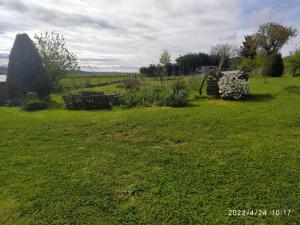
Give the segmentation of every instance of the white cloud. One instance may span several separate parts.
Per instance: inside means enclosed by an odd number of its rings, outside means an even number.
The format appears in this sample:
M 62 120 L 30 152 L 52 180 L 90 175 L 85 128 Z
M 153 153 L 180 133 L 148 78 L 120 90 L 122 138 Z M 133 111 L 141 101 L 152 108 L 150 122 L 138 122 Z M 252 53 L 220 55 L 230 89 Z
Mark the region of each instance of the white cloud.
M 251 15 L 251 20 L 252 24 L 258 26 L 261 24 L 263 24 L 269 22 L 280 22 L 281 20 L 281 15 L 272 8 L 273 7 L 268 6 L 258 11 L 253 11 Z
M 131 70 L 150 63 L 157 63 L 159 56 L 164 49 L 170 50 L 174 60 L 178 55 L 190 52 L 209 51 L 210 47 L 219 42 L 228 42 L 239 44 L 244 35 L 241 31 L 241 24 L 251 27 L 245 20 L 243 13 L 243 1 L 237 0 L 129 0 L 60 0 L 56 1 L 48 0 L 0 0 L 0 11 L 2 18 L 0 24 L 1 31 L 0 36 L 0 53 L 7 53 L 13 43 L 13 38 L 17 33 L 26 32 L 32 37 L 37 33 L 54 30 L 66 36 L 67 46 L 78 55 L 82 66 L 87 68 L 114 69 L 126 69 Z M 273 9 L 269 7 L 252 13 L 252 20 L 254 24 L 264 22 L 266 18 L 276 19 L 276 14 Z M 255 4 L 256 0 L 246 0 Z

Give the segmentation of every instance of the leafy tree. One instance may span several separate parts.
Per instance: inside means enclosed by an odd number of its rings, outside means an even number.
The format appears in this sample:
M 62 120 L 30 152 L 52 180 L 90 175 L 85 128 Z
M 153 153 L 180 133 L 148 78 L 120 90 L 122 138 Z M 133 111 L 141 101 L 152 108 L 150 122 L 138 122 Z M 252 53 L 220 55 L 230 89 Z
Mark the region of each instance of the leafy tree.
M 293 76 L 295 76 L 298 69 L 300 69 L 300 49 L 299 49 L 295 50 L 296 51 L 290 53 L 290 57 L 289 55 L 286 59 L 286 63 L 287 67 L 291 70 Z
M 215 58 L 211 58 L 208 54 L 204 53 L 190 53 L 185 55 L 184 55 L 177 58 L 176 61 L 178 65 L 181 72 L 181 73 L 186 74 L 196 73 L 198 71 L 196 70 L 202 67 L 202 66 L 206 66 L 215 65 Z
M 163 68 L 163 71 L 159 73 L 160 75 L 161 82 L 162 82 L 164 74 L 165 75 L 167 75 L 167 65 L 171 63 L 171 57 L 170 53 L 166 50 L 164 50 L 164 52 L 162 54 L 160 58 L 160 62 Z
M 240 60 L 240 68 L 245 71 L 251 72 L 256 66 L 256 59 L 258 47 L 258 43 L 255 37 L 255 35 L 246 35 L 242 45 L 239 50 L 238 53 Z
M 163 66 L 167 66 L 166 65 L 171 63 L 171 57 L 170 53 L 166 50 L 165 49 L 160 58 L 160 62 Z
M 252 59 L 254 59 L 257 54 L 258 44 L 257 39 L 256 41 L 255 35 L 248 35 L 244 36 L 245 40 L 243 42 L 243 44 L 244 45 L 240 46 L 239 52 L 238 50 L 238 55 L 241 57 Z
M 161 71 L 160 70 L 162 69 L 160 65 L 158 65 L 150 64 L 149 66 L 145 67 L 141 67 L 139 72 L 149 77 L 152 77 L 159 76 Z M 179 74 L 179 65 L 177 64 L 173 64 L 171 63 L 167 65 L 166 70 L 166 74 L 169 76 L 173 75 L 178 76 Z
M 289 39 L 296 36 L 297 32 L 297 30 L 292 27 L 287 27 L 277 23 L 268 23 L 261 25 L 258 31 L 255 35 L 255 39 L 256 39 L 260 48 L 266 51 L 267 55 L 277 54 L 279 50 L 287 43 Z
M 9 57 L 8 72 L 7 79 L 10 99 L 24 99 L 24 96 L 29 92 L 36 92 L 38 96 L 42 98 L 49 95 L 51 89 L 50 82 L 44 67 L 43 66 L 42 60 L 40 55 L 34 44 L 27 34 L 18 34 L 16 38 Z
M 141 73 L 147 76 L 152 77 L 156 76 L 156 69 L 157 69 L 156 65 L 152 64 L 151 64 L 147 67 L 141 67 L 140 69 L 140 73 Z
M 58 33 L 54 32 L 46 32 L 45 34 L 35 35 L 36 45 L 40 53 L 47 72 L 52 82 L 53 89 L 58 87 L 58 82 L 66 75 L 74 72 L 79 69 L 78 63 L 78 59 L 75 54 L 71 53 L 66 47 L 65 40 L 63 36 Z

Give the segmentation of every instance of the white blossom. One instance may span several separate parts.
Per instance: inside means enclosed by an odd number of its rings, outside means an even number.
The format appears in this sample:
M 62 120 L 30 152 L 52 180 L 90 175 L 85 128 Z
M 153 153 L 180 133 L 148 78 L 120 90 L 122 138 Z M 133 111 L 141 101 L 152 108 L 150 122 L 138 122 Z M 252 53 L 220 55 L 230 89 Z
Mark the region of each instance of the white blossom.
M 225 99 L 233 99 L 237 100 L 242 98 L 248 95 L 249 90 L 249 86 L 247 81 L 243 79 L 240 79 L 240 75 L 238 74 L 227 74 L 220 78 L 220 80 L 218 82 L 220 96 Z

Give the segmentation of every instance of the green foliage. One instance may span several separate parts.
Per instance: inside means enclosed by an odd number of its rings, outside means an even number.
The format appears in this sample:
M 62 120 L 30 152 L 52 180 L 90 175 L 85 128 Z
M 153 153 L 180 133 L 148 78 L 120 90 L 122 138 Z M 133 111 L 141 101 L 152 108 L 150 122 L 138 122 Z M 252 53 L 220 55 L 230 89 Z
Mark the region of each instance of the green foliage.
M 168 106 L 175 107 L 183 107 L 187 105 L 188 103 L 188 93 L 185 81 L 182 79 L 176 79 L 176 80 L 172 86 L 172 91 L 168 97 L 166 103 Z
M 25 102 L 28 101 L 32 100 L 36 100 L 39 99 L 39 98 L 36 92 L 28 92 L 25 97 Z
M 201 68 L 203 66 L 208 66 L 215 65 L 217 64 L 217 60 L 216 57 L 212 56 L 208 55 L 210 54 L 203 53 L 199 52 L 201 53 L 190 53 L 185 55 L 179 56 L 176 60 L 176 61 L 179 66 L 179 68 L 178 68 L 181 72 L 183 74 L 192 74 L 197 72 L 197 69 Z
M 266 51 L 267 55 L 272 55 L 277 54 L 282 47 L 287 43 L 289 39 L 296 36 L 297 32 L 296 28 L 291 27 L 287 27 L 277 23 L 267 23 L 260 26 L 258 31 L 255 35 L 255 38 L 257 42 L 259 47 L 265 51 Z
M 238 52 L 239 56 L 245 58 L 250 59 L 254 59 L 256 56 L 257 55 L 258 43 L 255 37 L 255 35 L 246 35 L 244 38 L 246 39 L 243 41 L 243 45 L 240 48 Z
M 48 108 L 48 105 L 46 101 L 42 100 L 40 100 L 36 92 L 30 92 L 26 94 L 24 103 L 22 107 L 23 110 L 26 111 L 35 111 L 42 110 Z
M 27 92 L 36 92 L 41 98 L 49 95 L 51 89 L 50 82 L 47 75 L 45 70 L 39 53 L 35 46 L 27 34 L 17 34 L 9 59 L 7 80 L 8 86 L 9 95 L 10 99 L 23 99 Z
M 147 67 L 141 67 L 140 69 L 140 73 L 144 75 L 149 77 L 153 77 L 157 76 L 158 72 L 157 71 L 157 66 L 153 64 L 151 64 Z
M 142 96 L 140 91 L 135 89 L 130 89 L 121 97 L 120 101 L 120 105 L 124 108 L 129 108 L 144 104 L 144 100 L 143 96 Z
M 257 60 L 246 57 L 242 57 L 240 58 L 239 67 L 240 69 L 246 71 L 250 72 L 254 70 L 257 66 Z
M 269 55 L 266 60 L 266 64 L 264 66 L 263 71 L 263 75 L 266 76 L 279 77 L 283 75 L 284 67 L 283 60 L 281 54 L 276 54 L 274 55 Z
M 43 34 L 39 35 L 35 34 L 36 45 L 40 53 L 47 72 L 50 78 L 52 83 L 52 87 L 56 89 L 60 80 L 65 76 L 74 72 L 79 69 L 78 60 L 75 54 L 71 53 L 66 47 L 65 40 L 63 36 L 58 33 L 54 32 L 46 32 L 43 36 Z
M 22 108 L 25 111 L 36 111 L 46 109 L 48 107 L 47 103 L 41 100 L 37 99 L 35 100 L 30 100 L 25 102 Z
M 160 57 L 160 63 L 164 66 L 165 66 L 170 63 L 171 63 L 171 57 L 170 53 L 166 50 L 164 50 L 164 51 Z
M 137 89 L 131 89 L 127 90 L 121 98 L 120 103 L 120 105 L 124 108 L 129 108 L 139 106 L 150 106 L 154 105 L 159 106 L 164 106 L 166 102 L 167 97 L 169 96 L 170 90 L 168 87 L 164 86 L 143 86 L 143 88 Z
M 295 76 L 298 69 L 300 69 L 300 49 L 298 49 L 296 50 L 290 54 L 291 55 L 286 58 L 286 64 L 287 68 L 291 71 L 292 75 Z
M 160 64 L 162 65 L 158 65 L 158 71 L 157 69 L 158 74 L 160 77 L 161 82 L 163 81 L 163 77 L 166 76 L 167 76 L 167 65 L 171 63 L 171 57 L 170 53 L 166 50 L 165 49 L 160 58 Z

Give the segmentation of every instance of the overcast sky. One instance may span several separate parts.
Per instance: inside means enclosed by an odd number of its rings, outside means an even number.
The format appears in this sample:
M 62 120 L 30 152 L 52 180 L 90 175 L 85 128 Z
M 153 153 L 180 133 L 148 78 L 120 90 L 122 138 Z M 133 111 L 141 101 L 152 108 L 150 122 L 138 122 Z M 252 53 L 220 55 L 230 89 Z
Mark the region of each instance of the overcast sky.
M 285 25 L 293 26 L 300 30 L 300 0 L 96 0 L 0 0 L 0 65 L 5 65 L 16 34 L 21 33 L 28 33 L 32 40 L 35 33 L 43 33 L 47 31 L 57 31 L 65 36 L 68 48 L 78 56 L 83 70 L 111 71 L 137 71 L 140 66 L 158 62 L 159 56 L 164 49 L 170 50 L 173 60 L 180 55 L 192 52 L 208 52 L 212 46 L 218 43 L 229 43 L 240 45 L 244 35 L 254 32 L 260 24 L 272 21 L 279 22 Z M 300 42 L 299 36 L 292 41 L 281 51 L 285 55 Z

